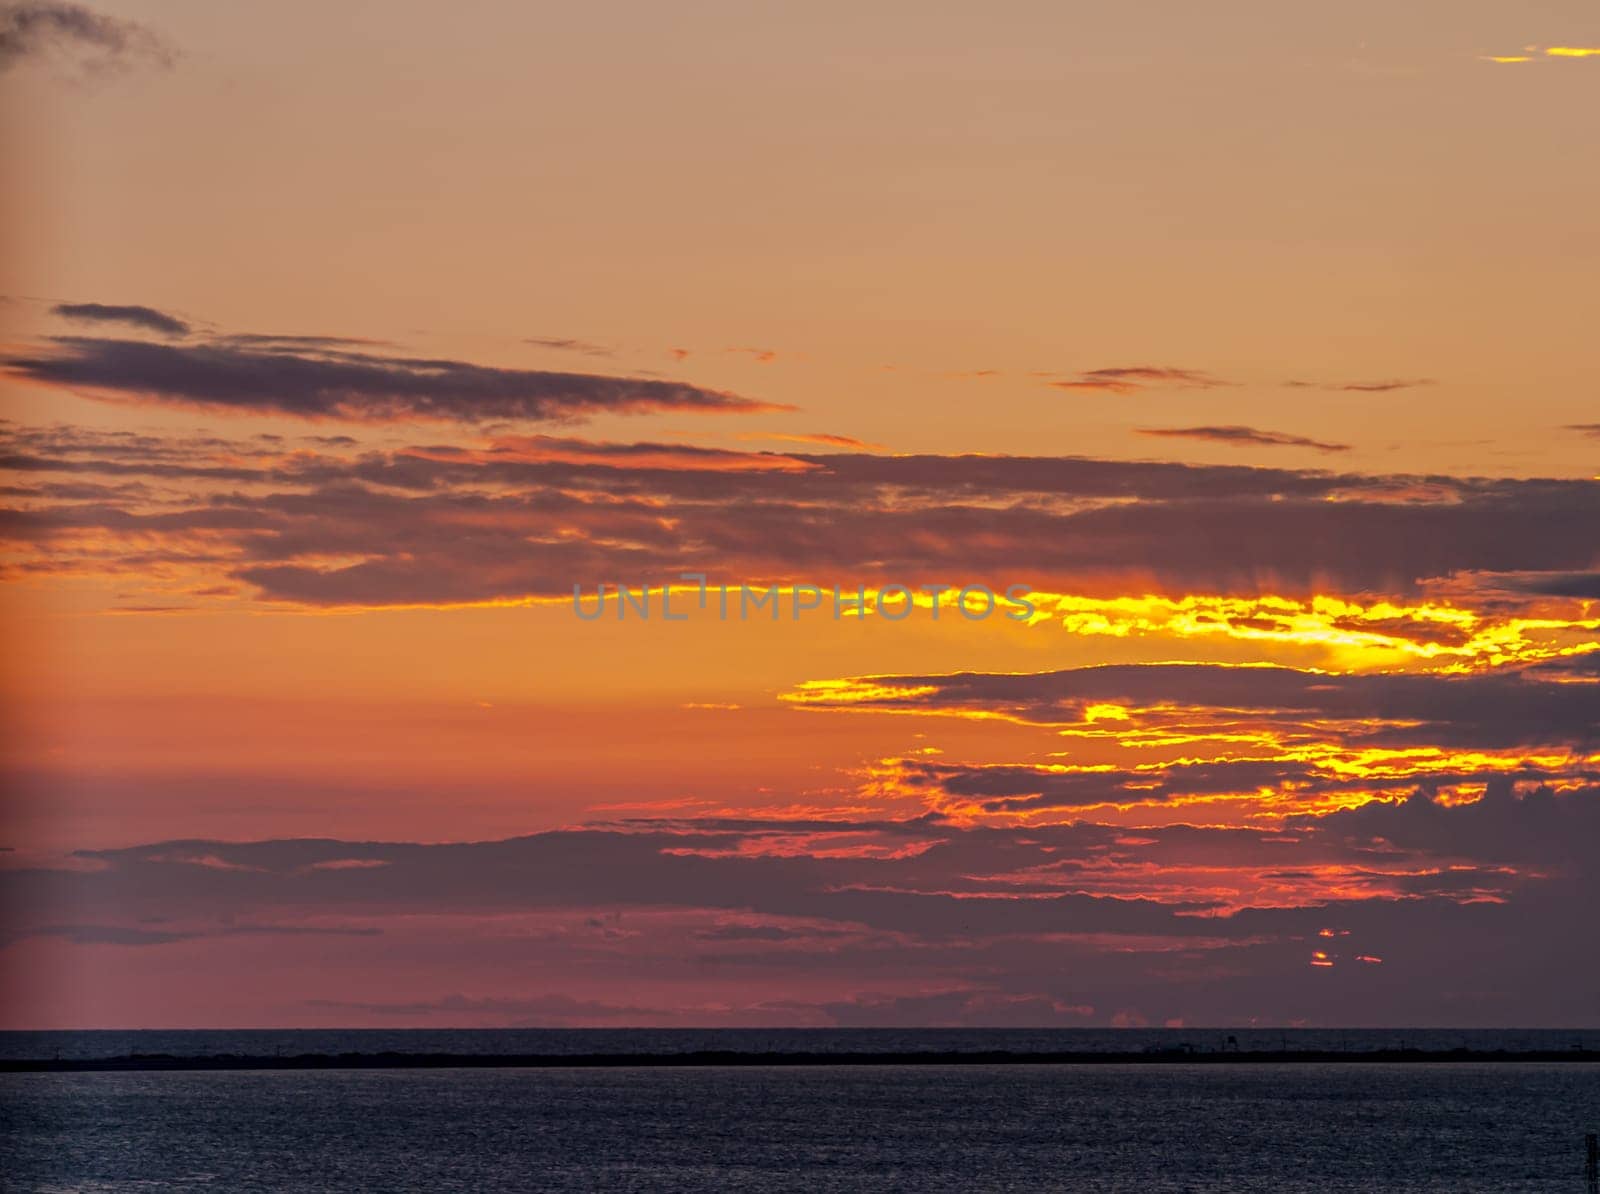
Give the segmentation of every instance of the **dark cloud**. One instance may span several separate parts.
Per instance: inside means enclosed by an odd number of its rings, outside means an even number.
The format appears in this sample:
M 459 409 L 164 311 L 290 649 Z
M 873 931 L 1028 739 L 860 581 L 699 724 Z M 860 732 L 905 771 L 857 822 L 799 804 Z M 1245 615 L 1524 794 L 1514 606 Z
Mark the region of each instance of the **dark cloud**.
M 244 344 L 224 340 L 178 345 L 86 337 L 56 337 L 49 352 L 11 356 L 4 364 L 16 375 L 73 390 L 200 409 L 369 422 L 415 419 L 478 423 L 493 420 L 567 421 L 605 413 L 652 412 L 746 413 L 788 408 L 678 382 L 492 367 L 452 360 L 392 357 L 310 343 L 304 338 Z
M 667 993 L 691 988 L 713 1021 L 856 1024 L 1105 1022 L 1122 1007 L 1219 1023 L 1245 1020 L 1404 1023 L 1431 1004 L 1430 1022 L 1563 1023 L 1600 989 L 1600 960 L 1580 949 L 1599 890 L 1587 856 L 1600 829 L 1600 787 L 1514 793 L 1504 784 L 1469 805 L 1421 797 L 1251 829 L 1178 824 L 1136 827 L 1079 822 L 1005 829 L 939 821 L 643 820 L 478 843 L 189 840 L 84 852 L 73 865 L 0 869 L 0 903 L 11 942 L 46 932 L 67 943 L 186 944 L 226 963 L 230 925 L 382 928 L 317 954 L 299 987 L 305 1001 L 364 1012 L 540 1024 L 681 1018 Z M 516 962 L 514 985 L 495 993 L 440 995 L 437 967 L 418 969 L 419 937 L 436 924 L 451 990 Z M 592 1000 L 593 989 L 647 989 L 652 993 L 616 1005 Z M 1333 956 L 1332 975 L 1311 972 L 1313 947 Z M 312 942 L 289 933 L 278 948 L 280 961 Z M 758 981 L 768 984 L 762 1009 L 740 1011 Z M 339 995 L 376 976 L 381 997 Z M 1357 953 L 1384 958 L 1381 969 L 1357 964 Z
M 112 305 L 97 303 L 62 303 L 54 306 L 51 312 L 64 318 L 81 322 L 116 323 L 132 326 L 170 336 L 183 336 L 189 333 L 190 327 L 184 320 L 150 307 L 138 305 Z
M 1600 842 L 1600 790 L 1592 776 L 1587 787 L 1566 786 L 1562 793 L 1543 783 L 1519 790 L 1512 777 L 1489 777 L 1481 798 L 1469 803 L 1444 805 L 1420 791 L 1399 802 L 1376 802 L 1298 821 L 1329 839 L 1358 844 L 1381 841 L 1403 850 L 1422 851 L 1441 857 L 1472 859 L 1487 864 L 1530 865 L 1548 871 L 1586 871 L 1593 866 L 1593 851 Z
M 1588 424 L 1570 425 L 1565 429 L 1589 436 L 1600 438 L 1600 423 L 1595 424 Z
M 799 940 L 816 940 L 820 936 L 830 936 L 827 932 L 814 929 L 797 929 L 774 924 L 722 924 L 709 929 L 699 930 L 694 933 L 695 940 L 722 942 L 785 942 Z
M 1198 906 L 1067 894 L 1022 907 L 1005 886 L 989 901 L 957 900 L 950 890 L 985 891 L 982 879 L 961 880 L 958 867 L 978 865 L 1006 843 L 918 821 L 914 835 L 949 847 L 944 856 L 911 860 L 742 854 L 768 836 L 791 839 L 795 833 L 842 834 L 853 840 L 870 831 L 842 822 L 814 832 L 778 821 L 747 829 L 631 825 L 625 830 L 560 831 L 500 842 L 435 846 L 302 840 L 258 843 L 170 842 L 148 847 L 83 853 L 102 864 L 94 870 L 0 873 L 14 914 L 26 918 L 69 896 L 80 905 L 135 916 L 193 917 L 196 907 L 218 916 L 280 920 L 310 913 L 343 915 L 364 906 L 367 916 L 413 910 L 438 913 L 530 909 L 700 908 L 866 925 L 877 929 L 946 938 L 967 933 L 1039 932 L 1072 928 L 1201 935 L 1207 927 L 1175 915 Z
M 1348 751 L 1320 764 L 1287 757 L 1228 759 L 1147 764 L 1137 769 L 1009 764 L 951 764 L 917 759 L 886 761 L 884 774 L 936 807 L 965 812 L 974 807 L 990 815 L 1166 804 L 1225 798 L 1275 809 L 1285 802 L 1313 802 L 1332 795 L 1374 798 L 1366 807 L 1385 807 L 1384 801 L 1413 797 L 1430 801 L 1442 793 L 1488 787 L 1527 790 L 1556 782 L 1564 785 L 1600 783 L 1600 771 L 1578 765 L 1563 768 L 1526 765 L 1512 770 L 1431 770 L 1421 777 L 1405 759 L 1386 767 L 1380 762 L 1352 768 Z
M 906 995 L 863 995 L 849 1000 L 826 1002 L 816 1008 L 833 1024 L 843 1028 L 890 1028 L 911 1025 L 932 1027 L 1035 1028 L 1050 1026 L 1082 1027 L 1096 1011 L 1094 1005 L 1073 1003 L 1046 994 L 1009 992 L 1002 986 L 987 988 L 962 985 L 958 989 L 930 994 Z
M 44 925 L 23 930 L 5 939 L 1 944 L 9 944 L 29 936 L 61 938 L 80 945 L 156 946 L 211 937 L 248 936 L 306 936 L 366 937 L 382 935 L 382 929 L 370 927 L 337 927 L 259 924 L 245 925 L 225 925 L 199 929 L 155 929 L 132 925 L 100 924 L 68 924 L 64 925 Z
M 383 347 L 393 347 L 393 342 L 380 339 L 307 334 L 241 333 L 230 333 L 213 337 L 214 342 L 228 346 L 274 350 L 318 350 L 348 348 Z
M 481 997 L 453 994 L 437 998 L 410 1001 L 362 1002 L 315 999 L 306 1001 L 308 1006 L 346 1012 L 359 1012 L 383 1017 L 424 1018 L 439 1016 L 458 1026 L 463 1019 L 492 1018 L 496 1023 L 516 1027 L 559 1027 L 610 1022 L 631 1026 L 643 1023 L 660 1023 L 672 1015 L 668 1009 L 575 998 L 560 994 L 522 997 Z
M 617 354 L 613 348 L 592 342 L 570 338 L 538 337 L 529 337 L 524 339 L 524 343 L 537 347 L 558 351 L 572 352 L 582 355 L 602 357 L 613 357 Z
M 1123 394 L 1135 393 L 1145 389 L 1211 389 L 1234 384 L 1202 371 L 1175 367 L 1142 365 L 1102 368 L 1086 371 L 1072 377 L 1049 382 L 1055 388 L 1077 391 L 1096 391 Z
M 763 440 L 843 448 L 871 452 L 886 450 L 884 445 L 861 440 L 855 437 L 831 433 L 794 433 L 772 432 L 768 433 L 742 435 L 738 438 L 745 440 Z
M 62 938 L 75 944 L 88 945 L 147 946 L 169 944 L 194 938 L 199 934 L 146 929 L 128 926 L 102 925 L 48 925 L 29 930 L 20 936 L 38 936 Z
M 902 760 L 893 771 L 897 782 L 926 795 L 936 793 L 977 803 L 986 812 L 997 813 L 1166 803 L 1179 796 L 1259 792 L 1264 785 L 1304 782 L 1311 770 L 1267 759 L 1183 765 L 1145 770 L 1089 769 L 999 764 L 981 766 Z
M 1600 600 L 1600 571 L 1554 573 L 1518 578 L 1507 586 L 1519 592 L 1532 595 L 1589 600 Z
M 1316 382 L 1293 380 L 1282 383 L 1289 388 L 1307 388 L 1338 392 L 1373 393 L 1385 393 L 1405 389 L 1429 386 L 1435 384 L 1435 379 L 1427 378 L 1402 378 L 1366 381 L 1328 382 Z
M 55 0 L 20 0 L 0 5 L 0 71 L 27 59 L 48 56 L 71 58 L 84 71 L 104 71 L 141 63 L 169 67 L 175 56 L 169 45 L 153 31 L 135 22 L 109 17 L 81 5 Z
M 1351 445 L 1321 441 L 1304 437 L 1262 430 L 1246 426 L 1228 426 L 1207 426 L 1176 428 L 1138 428 L 1137 434 L 1155 437 L 1188 438 L 1245 446 L 1302 447 L 1328 453 L 1350 451 Z
M 256 550 L 281 556 L 310 555 L 337 542 L 372 558 L 336 571 L 291 561 L 238 573 L 276 596 L 322 604 L 363 604 L 435 599 L 446 586 L 461 600 L 570 591 L 576 577 L 634 578 L 636 584 L 676 577 L 690 559 L 736 582 L 893 580 L 897 583 L 934 583 L 958 571 L 1000 590 L 1015 582 L 1099 591 L 1141 575 L 1165 591 L 1302 592 L 1330 585 L 1338 590 L 1412 591 L 1418 577 L 1445 575 L 1467 566 L 1509 569 L 1578 563 L 1588 548 L 1568 542 L 1550 543 L 1548 523 L 1531 510 L 1486 518 L 1474 528 L 1465 512 L 1350 504 L 1102 509 L 1075 514 L 942 506 L 880 510 L 751 502 L 738 508 L 678 506 L 667 524 L 648 501 L 597 504 L 549 495 L 488 497 L 441 495 L 405 497 L 331 486 L 309 495 L 268 499 L 265 505 L 286 533 Z M 591 531 L 585 540 L 540 541 L 558 507 Z M 478 530 L 472 542 L 459 541 L 467 510 L 478 511 Z M 604 526 L 636 530 L 624 543 L 603 535 Z M 171 525 L 224 517 L 221 510 L 181 517 Z M 1510 540 L 1493 534 L 1495 523 L 1523 536 Z
M 571 593 L 574 583 L 661 583 L 691 566 L 731 581 L 948 583 L 1030 584 L 1037 589 L 1091 594 L 1136 584 L 1149 593 L 1407 593 L 1458 574 L 1480 590 L 1493 589 L 1497 573 L 1524 587 L 1589 571 L 1600 548 L 1600 482 L 1574 480 L 1493 480 L 1341 474 L 1320 471 L 1036 457 L 759 453 L 671 444 L 615 444 L 545 436 L 507 437 L 476 448 L 441 445 L 366 451 L 288 450 L 278 443 L 12 427 L 0 430 L 0 466 L 45 483 L 138 482 L 162 487 L 150 500 L 112 495 L 82 502 L 19 499 L 0 519 L 10 537 L 36 545 L 38 567 L 74 567 L 76 535 L 99 528 L 95 567 L 148 559 L 152 550 L 204 551 L 277 599 L 324 604 L 397 604 Z M 1436 643 L 1457 628 L 1400 625 L 1395 629 Z M 347 567 L 328 569 L 320 558 L 355 557 Z M 124 556 L 106 552 L 106 543 L 128 545 Z
M 1116 727 L 1126 741 L 1141 728 L 1180 737 L 1268 729 L 1285 741 L 1298 732 L 1308 742 L 1334 742 L 1348 748 L 1428 745 L 1486 749 L 1515 749 L 1560 745 L 1583 753 L 1600 747 L 1600 683 L 1578 680 L 1565 662 L 1468 674 L 1330 673 L 1275 666 L 1233 666 L 1214 664 L 1140 664 L 1106 665 L 1040 673 L 871 676 L 844 687 L 804 694 L 806 706 L 995 713 L 1040 726 L 1085 728 L 1094 724 L 1100 706 L 1114 705 L 1125 710 Z

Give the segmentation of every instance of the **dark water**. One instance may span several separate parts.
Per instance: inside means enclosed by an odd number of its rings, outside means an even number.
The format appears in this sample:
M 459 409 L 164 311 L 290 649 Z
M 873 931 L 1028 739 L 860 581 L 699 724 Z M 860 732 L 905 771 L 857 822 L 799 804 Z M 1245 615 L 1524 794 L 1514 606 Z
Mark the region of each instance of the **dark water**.
M 1600 1050 L 1600 1027 L 1585 1030 L 1297 1029 L 788 1029 L 596 1029 L 492 1029 L 181 1030 L 0 1032 L 0 1059 L 101 1058 L 153 1052 L 184 1056 L 231 1054 L 292 1056 L 305 1053 L 380 1052 L 487 1054 L 677 1053 L 704 1050 L 751 1052 L 908 1052 L 912 1051 L 1127 1052 L 1187 1046 L 1198 1051 L 1220 1050 L 1231 1034 L 1243 1051 L 1367 1051 L 1408 1047 L 1442 1051 L 1465 1047 L 1478 1051 L 1566 1050 L 1578 1045 Z
M 1600 1129 L 1600 1065 L 1458 1063 L 1103 1066 L 464 1070 L 23 1074 L 0 1076 L 0 1167 L 6 1191 L 577 1191 L 581 1190 L 1028 1191 L 1524 1191 L 1583 1191 L 1583 1133 Z

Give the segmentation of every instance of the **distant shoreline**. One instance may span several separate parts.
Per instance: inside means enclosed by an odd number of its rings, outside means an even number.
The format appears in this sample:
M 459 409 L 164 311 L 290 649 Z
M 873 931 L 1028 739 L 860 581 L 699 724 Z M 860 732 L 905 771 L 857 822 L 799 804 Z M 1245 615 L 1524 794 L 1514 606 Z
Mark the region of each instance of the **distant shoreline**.
M 997 1065 L 1274 1065 L 1315 1063 L 1384 1064 L 1495 1063 L 1600 1063 L 1600 1050 L 1583 1048 L 1528 1051 L 1449 1049 L 1198 1051 L 1176 1048 L 1134 1052 L 1058 1051 L 1017 1052 L 1013 1051 L 773 1052 L 714 1050 L 655 1053 L 522 1054 L 407 1053 L 397 1052 L 279 1055 L 208 1055 L 133 1054 L 120 1057 L 91 1059 L 53 1058 L 0 1060 L 0 1073 L 50 1073 L 180 1071 L 279 1071 L 466 1068 L 479 1069 L 533 1068 L 814 1067 Z

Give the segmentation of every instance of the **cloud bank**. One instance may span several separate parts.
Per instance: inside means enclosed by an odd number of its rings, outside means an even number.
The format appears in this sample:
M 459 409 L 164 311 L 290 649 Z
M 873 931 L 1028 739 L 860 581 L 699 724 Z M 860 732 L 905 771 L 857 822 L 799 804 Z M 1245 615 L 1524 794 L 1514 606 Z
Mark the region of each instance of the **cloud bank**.
M 261 999 L 289 1023 L 364 1014 L 458 1023 L 731 1023 L 790 1024 L 1258 1022 L 1572 1025 L 1592 1018 L 1600 977 L 1593 951 L 1571 951 L 1599 894 L 1584 848 L 1600 834 L 1600 789 L 1514 792 L 1503 784 L 1472 805 L 1454 806 L 1423 795 L 1267 828 L 1212 828 L 1187 823 L 1129 829 L 1093 821 L 1014 828 L 964 827 L 941 820 L 649 820 L 576 828 L 503 841 L 449 844 L 307 840 L 242 842 L 176 841 L 85 853 L 71 865 L 0 869 L 6 936 L 16 964 L 66 966 L 62 951 L 89 951 L 126 1011 L 160 998 L 180 1016 L 205 995 L 148 981 L 168 965 L 225 969 L 253 947 L 242 925 L 273 934 L 274 968 L 256 985 Z
M 0 465 L 21 480 L 0 516 L 0 535 L 16 546 L 12 572 L 133 571 L 157 559 L 247 582 L 272 599 L 315 605 L 443 604 L 571 594 L 574 583 L 662 583 L 692 566 L 737 583 L 938 583 L 956 572 L 1001 591 L 1014 582 L 1057 593 L 1306 597 L 1315 593 L 1384 595 L 1405 600 L 1446 585 L 1499 605 L 1553 595 L 1600 568 L 1600 481 L 1492 480 L 1046 457 L 772 453 L 522 435 L 451 445 L 363 450 L 313 441 L 194 439 L 43 428 L 0 428 Z M 273 389 L 301 407 L 355 402 L 367 410 L 554 411 L 544 387 L 557 375 L 532 374 L 488 384 L 533 387 L 508 399 L 348 397 L 346 391 Z M 594 396 L 657 395 L 630 382 L 585 378 L 572 409 Z M 1443 647 L 1460 628 L 1437 617 L 1422 628 Z M 371 366 L 383 387 L 421 385 L 416 376 L 397 384 L 388 367 Z M 329 364 L 369 380 L 364 355 L 357 364 Z
M 0 5 L 0 72 L 30 59 L 53 58 L 71 60 L 82 72 L 101 73 L 140 64 L 170 67 L 176 54 L 161 36 L 135 22 L 109 17 L 81 5 L 54 0 L 20 0 Z
M 376 423 L 415 420 L 476 423 L 496 420 L 569 421 L 599 414 L 674 411 L 689 413 L 756 413 L 790 408 L 673 381 L 484 366 L 462 361 L 379 355 L 324 338 L 288 337 L 219 338 L 180 344 L 81 336 L 55 336 L 46 351 L 12 355 L 3 364 L 14 376 L 94 396 L 155 403 L 198 410 Z M 166 318 L 142 308 L 111 308 L 153 329 Z
M 1138 428 L 1137 433 L 1145 436 L 1195 439 L 1239 446 L 1294 447 L 1308 448 L 1325 453 L 1349 452 L 1351 445 L 1314 440 L 1306 437 L 1262 430 L 1246 426 L 1231 425 L 1170 428 Z

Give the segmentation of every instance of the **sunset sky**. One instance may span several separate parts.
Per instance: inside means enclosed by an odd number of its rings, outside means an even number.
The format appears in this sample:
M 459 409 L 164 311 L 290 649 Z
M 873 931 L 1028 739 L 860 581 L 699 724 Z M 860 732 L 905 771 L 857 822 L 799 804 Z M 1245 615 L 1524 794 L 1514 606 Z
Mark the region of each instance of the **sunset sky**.
M 1600 1025 L 1600 318 L 1600 10 L 1589 0 L 916 4 L 97 3 L 0 4 L 0 629 L 0 1027 L 667 1025 Z M 950 593 L 835 618 L 833 596 L 977 585 L 1003 595 L 988 618 Z M 652 586 L 649 618 L 613 598 L 593 621 L 596 585 Z M 779 590 L 778 613 L 739 618 L 739 585 Z

